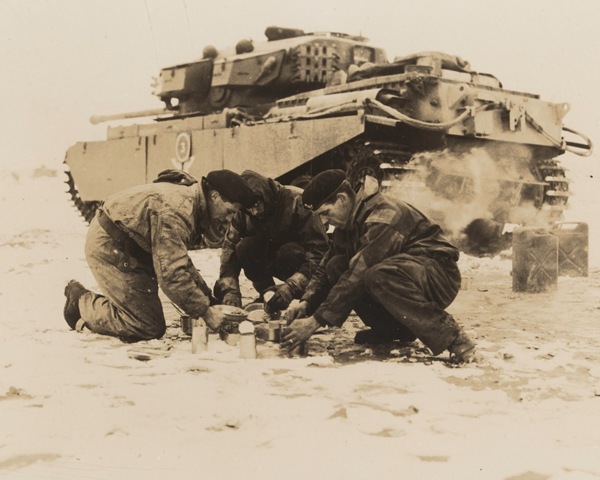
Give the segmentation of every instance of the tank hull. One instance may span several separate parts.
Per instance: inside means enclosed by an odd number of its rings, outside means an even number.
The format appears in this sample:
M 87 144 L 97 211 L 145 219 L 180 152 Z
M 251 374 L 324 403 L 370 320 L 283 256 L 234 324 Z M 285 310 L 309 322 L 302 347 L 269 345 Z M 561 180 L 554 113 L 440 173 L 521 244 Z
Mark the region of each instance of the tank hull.
M 220 122 L 220 115 L 181 120 L 173 120 L 155 125 L 117 128 L 109 130 L 109 139 L 105 141 L 77 143 L 68 150 L 65 161 L 74 177 L 82 199 L 86 201 L 102 201 L 110 195 L 127 187 L 151 182 L 163 169 L 174 168 L 185 170 L 198 179 L 214 169 L 228 169 L 239 172 L 249 168 L 273 178 L 279 178 L 294 169 L 349 141 L 364 132 L 365 123 L 357 116 L 322 119 L 317 122 L 295 121 L 236 128 L 211 128 Z M 189 150 L 181 154 L 181 145 L 187 141 L 190 145 Z

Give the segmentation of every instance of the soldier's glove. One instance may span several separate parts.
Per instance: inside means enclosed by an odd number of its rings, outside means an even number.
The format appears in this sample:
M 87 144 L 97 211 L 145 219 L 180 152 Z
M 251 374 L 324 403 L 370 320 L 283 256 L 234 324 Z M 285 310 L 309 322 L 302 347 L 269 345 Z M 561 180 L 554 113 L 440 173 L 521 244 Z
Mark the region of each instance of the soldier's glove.
M 214 286 L 214 295 L 219 302 L 226 305 L 231 305 L 239 308 L 242 306 L 241 299 L 241 293 L 239 287 L 239 283 L 238 279 L 230 277 L 227 277 L 218 279 Z
M 294 293 L 292 287 L 286 283 L 271 287 L 265 291 L 265 293 L 271 291 L 275 292 L 274 294 L 265 305 L 265 312 L 270 313 L 287 309 L 287 308 L 294 298 Z
M 242 304 L 241 293 L 235 292 L 231 292 L 224 295 L 222 302 L 225 305 L 229 305 L 240 308 L 242 307 Z

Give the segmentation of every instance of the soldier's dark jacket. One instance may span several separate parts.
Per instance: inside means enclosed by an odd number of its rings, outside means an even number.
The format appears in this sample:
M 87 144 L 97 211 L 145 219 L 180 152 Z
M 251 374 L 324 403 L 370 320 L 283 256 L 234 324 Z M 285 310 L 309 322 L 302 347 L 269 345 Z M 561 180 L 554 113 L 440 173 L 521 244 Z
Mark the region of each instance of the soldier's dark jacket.
M 255 193 L 260 192 L 265 202 L 265 219 L 259 219 L 240 210 L 234 217 L 225 238 L 221 255 L 220 280 L 224 293 L 234 290 L 239 290 L 238 279 L 241 269 L 241 265 L 236 255 L 236 246 L 244 237 L 258 236 L 264 240 L 265 252 L 276 252 L 282 245 L 292 242 L 300 244 L 306 251 L 305 261 L 298 270 L 288 281 L 303 290 L 318 267 L 323 256 L 328 249 L 328 239 L 323 226 L 317 216 L 302 206 L 302 190 L 292 186 L 284 186 L 277 182 L 251 171 L 244 171 L 242 176 Z
M 331 247 L 323 258 L 317 271 L 313 276 L 301 300 L 308 302 L 316 320 L 320 323 L 341 326 L 352 311 L 354 302 L 361 294 L 365 271 L 386 259 L 398 254 L 423 255 L 435 258 L 446 256 L 458 261 L 459 254 L 458 249 L 447 242 L 440 227 L 432 223 L 417 209 L 406 203 L 379 192 L 377 181 L 373 177 L 366 176 L 364 185 L 357 195 L 354 207 L 346 226 L 334 230 Z M 327 262 L 335 255 L 345 255 L 349 262 L 349 268 L 339 279 L 335 285 L 329 284 L 326 272 Z
M 208 308 L 210 291 L 194 266 L 188 254 L 189 249 L 210 224 L 202 182 L 187 186 L 168 183 L 152 183 L 128 189 L 112 195 L 102 207 L 114 223 L 126 233 L 144 250 L 152 254 L 152 261 L 158 284 L 167 297 L 194 318 L 202 317 Z

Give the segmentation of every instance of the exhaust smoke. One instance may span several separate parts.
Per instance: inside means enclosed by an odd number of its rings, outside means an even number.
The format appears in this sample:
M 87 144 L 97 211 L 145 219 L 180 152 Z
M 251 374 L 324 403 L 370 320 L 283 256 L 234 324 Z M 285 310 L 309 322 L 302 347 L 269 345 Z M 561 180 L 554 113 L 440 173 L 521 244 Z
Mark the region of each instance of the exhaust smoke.
M 501 239 L 504 223 L 543 224 L 546 219 L 541 216 L 537 203 L 544 187 L 534 176 L 529 168 L 531 157 L 530 150 L 518 145 L 509 148 L 505 145 L 493 150 L 480 148 L 475 148 L 465 153 L 456 153 L 449 150 L 418 153 L 407 164 L 415 169 L 392 181 L 385 193 L 409 203 L 420 210 L 443 228 L 448 237 L 468 253 L 485 254 L 499 245 L 491 245 Z

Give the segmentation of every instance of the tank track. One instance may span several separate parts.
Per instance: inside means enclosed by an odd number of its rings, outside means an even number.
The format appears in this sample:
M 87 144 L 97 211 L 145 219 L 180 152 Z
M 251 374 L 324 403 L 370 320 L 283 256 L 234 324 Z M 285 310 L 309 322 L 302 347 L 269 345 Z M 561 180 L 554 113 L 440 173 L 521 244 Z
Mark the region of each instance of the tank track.
M 559 161 L 555 159 L 542 161 L 538 166 L 540 180 L 547 184 L 544 188 L 544 193 L 541 207 L 541 211 L 549 223 L 563 219 L 563 211 L 568 208 L 568 200 L 571 194 L 569 190 L 569 181 L 566 176 L 566 169 L 560 165 Z
M 71 200 L 80 213 L 88 224 L 92 221 L 98 208 L 102 205 L 103 202 L 97 201 L 86 201 L 82 200 L 70 171 L 66 168 L 65 173 L 67 178 L 65 181 L 68 187 L 67 193 L 71 196 Z

